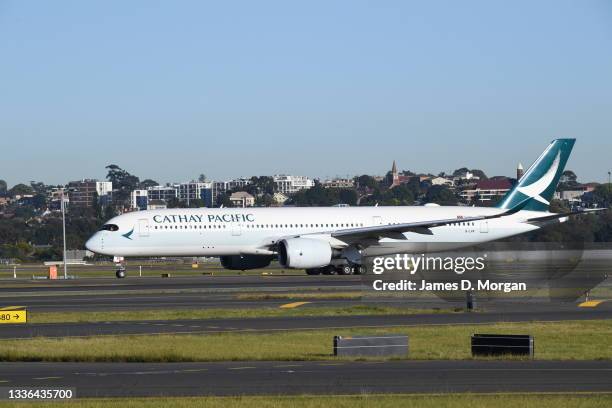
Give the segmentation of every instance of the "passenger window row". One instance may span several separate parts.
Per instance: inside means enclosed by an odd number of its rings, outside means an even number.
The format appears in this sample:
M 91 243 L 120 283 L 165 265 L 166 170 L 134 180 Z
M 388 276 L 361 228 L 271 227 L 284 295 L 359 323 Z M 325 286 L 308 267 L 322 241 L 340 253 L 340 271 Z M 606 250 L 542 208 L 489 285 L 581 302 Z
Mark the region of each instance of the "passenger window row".
M 332 228 L 337 227 L 341 228 L 356 227 L 363 227 L 364 223 L 328 223 L 324 224 L 319 224 L 247 224 L 243 226 L 249 229 L 268 229 L 272 228 L 277 229 L 300 228 Z M 160 229 L 164 230 L 171 229 L 219 229 L 226 228 L 227 224 L 218 225 L 214 224 L 210 225 L 193 225 L 176 225 L 154 226 L 154 229 Z

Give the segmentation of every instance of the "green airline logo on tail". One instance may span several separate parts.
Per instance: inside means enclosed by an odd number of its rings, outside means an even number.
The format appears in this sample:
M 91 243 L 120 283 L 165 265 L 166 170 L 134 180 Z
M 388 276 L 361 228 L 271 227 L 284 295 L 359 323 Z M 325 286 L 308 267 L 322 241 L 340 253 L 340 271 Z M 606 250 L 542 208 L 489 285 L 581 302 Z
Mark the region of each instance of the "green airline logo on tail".
M 522 209 L 534 211 L 548 211 L 548 208 L 575 142 L 575 139 L 555 139 L 547 148 L 518 181 L 514 188 L 510 190 L 498 205 L 498 208 L 506 209 L 510 209 L 529 200 Z

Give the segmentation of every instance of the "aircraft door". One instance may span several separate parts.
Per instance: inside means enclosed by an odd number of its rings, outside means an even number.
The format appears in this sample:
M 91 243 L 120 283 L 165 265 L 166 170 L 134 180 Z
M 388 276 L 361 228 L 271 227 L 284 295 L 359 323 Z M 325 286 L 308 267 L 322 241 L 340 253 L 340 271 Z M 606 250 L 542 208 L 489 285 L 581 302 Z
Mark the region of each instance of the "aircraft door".
M 372 219 L 372 226 L 378 226 L 382 225 L 382 217 L 380 216 L 373 216 Z
M 484 220 L 483 220 L 481 221 L 480 222 L 480 232 L 483 233 L 487 233 L 489 232 L 488 225 L 488 221 Z
M 149 223 L 148 219 L 139 219 L 138 225 L 139 227 L 138 229 L 140 238 L 141 237 L 148 237 L 149 235 Z
M 242 224 L 240 223 L 233 222 L 231 225 L 232 232 L 232 236 L 240 236 L 241 234 Z

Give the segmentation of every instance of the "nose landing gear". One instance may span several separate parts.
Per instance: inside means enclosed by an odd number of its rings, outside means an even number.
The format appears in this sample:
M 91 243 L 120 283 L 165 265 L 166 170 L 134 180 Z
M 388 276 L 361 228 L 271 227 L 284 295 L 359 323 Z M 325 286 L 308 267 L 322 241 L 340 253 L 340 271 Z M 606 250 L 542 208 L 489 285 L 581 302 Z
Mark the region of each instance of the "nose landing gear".
M 126 269 L 124 265 L 119 265 L 116 271 L 116 277 L 120 279 L 123 278 L 125 278 L 126 274 Z
M 125 259 L 122 257 L 117 256 L 113 258 L 113 262 L 115 263 L 116 269 L 116 276 L 119 280 L 126 277 L 126 272 Z

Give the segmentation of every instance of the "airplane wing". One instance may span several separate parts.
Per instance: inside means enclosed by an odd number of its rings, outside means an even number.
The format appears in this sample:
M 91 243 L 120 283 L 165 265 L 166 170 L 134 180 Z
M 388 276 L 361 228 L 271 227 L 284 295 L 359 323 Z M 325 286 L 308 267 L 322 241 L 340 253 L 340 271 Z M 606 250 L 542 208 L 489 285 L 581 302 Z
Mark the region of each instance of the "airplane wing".
M 406 239 L 403 233 L 410 232 L 427 235 L 432 235 L 433 233 L 430 228 L 460 223 L 498 218 L 513 214 L 520 210 L 520 208 L 513 208 L 513 209 L 492 215 L 448 219 L 432 220 L 409 223 L 404 223 L 347 229 L 332 232 L 331 236 L 346 242 L 346 240 L 353 241 L 363 239 L 380 239 L 384 238 L 401 239 Z
M 564 213 L 553 214 L 548 216 L 536 217 L 528 219 L 527 222 L 540 222 L 558 219 L 570 216 L 584 214 L 595 213 L 608 210 L 608 208 L 602 208 L 598 209 L 588 209 L 575 211 Z

